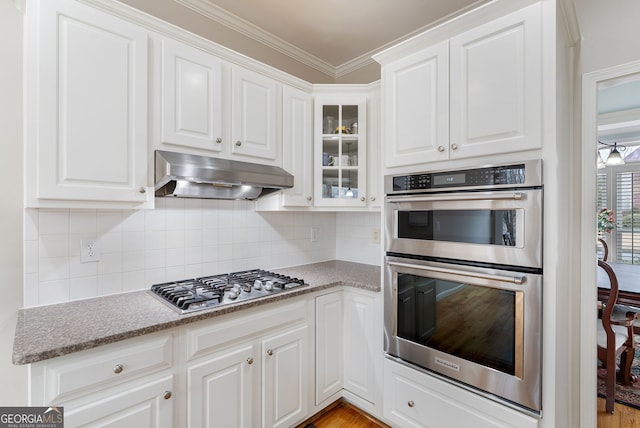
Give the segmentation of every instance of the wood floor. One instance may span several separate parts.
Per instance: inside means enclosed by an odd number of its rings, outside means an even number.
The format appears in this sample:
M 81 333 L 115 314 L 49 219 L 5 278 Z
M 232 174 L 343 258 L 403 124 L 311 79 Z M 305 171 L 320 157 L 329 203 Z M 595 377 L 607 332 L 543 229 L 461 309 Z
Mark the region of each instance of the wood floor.
M 389 428 L 388 426 L 343 400 L 339 400 L 326 409 L 297 427 L 300 428 L 309 427 L 322 428 Z
M 389 428 L 385 424 L 367 415 L 347 402 L 339 401 L 327 409 L 299 426 L 298 428 L 303 428 L 312 423 L 316 428 Z M 615 403 L 614 414 L 609 414 L 605 412 L 605 403 L 604 399 L 598 398 L 597 428 L 640 428 L 640 410 Z
M 640 410 L 633 409 L 633 408 L 616 403 L 614 407 L 614 414 L 609 414 L 605 412 L 605 400 L 601 398 L 598 398 L 597 421 L 597 428 L 640 428 Z

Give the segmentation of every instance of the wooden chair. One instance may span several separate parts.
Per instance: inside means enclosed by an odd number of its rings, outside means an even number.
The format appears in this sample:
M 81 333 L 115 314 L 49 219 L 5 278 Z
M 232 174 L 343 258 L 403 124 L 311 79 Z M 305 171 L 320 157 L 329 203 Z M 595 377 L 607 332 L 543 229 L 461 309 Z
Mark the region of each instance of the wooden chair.
M 634 313 L 628 312 L 625 319 L 619 320 L 612 319 L 612 314 L 618 295 L 618 280 L 611 266 L 606 262 L 599 260 L 597 265 L 606 272 L 610 282 L 610 293 L 607 300 L 603 302 L 602 320 L 598 320 L 597 339 L 597 357 L 603 364 L 606 369 L 605 386 L 606 412 L 613 413 L 614 406 L 616 377 L 616 359 L 620 357 L 620 367 L 618 378 L 624 385 L 630 385 L 634 380 L 631 374 L 631 367 L 635 353 L 633 335 L 633 327 Z
M 603 251 L 604 251 L 602 260 L 606 262 L 608 259 L 608 255 L 609 251 L 608 250 L 608 246 L 604 239 L 600 238 L 598 238 L 598 242 L 603 246 Z

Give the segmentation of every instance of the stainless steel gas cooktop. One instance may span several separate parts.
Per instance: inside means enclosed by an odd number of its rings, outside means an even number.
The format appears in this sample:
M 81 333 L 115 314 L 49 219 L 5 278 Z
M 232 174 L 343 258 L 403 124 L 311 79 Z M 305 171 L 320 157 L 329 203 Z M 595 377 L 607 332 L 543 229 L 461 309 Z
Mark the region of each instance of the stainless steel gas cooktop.
M 276 294 L 291 289 L 309 285 L 304 280 L 258 269 L 250 270 L 231 273 L 157 284 L 151 286 L 150 292 L 155 296 L 181 314 L 217 307 L 238 302 L 257 299 Z

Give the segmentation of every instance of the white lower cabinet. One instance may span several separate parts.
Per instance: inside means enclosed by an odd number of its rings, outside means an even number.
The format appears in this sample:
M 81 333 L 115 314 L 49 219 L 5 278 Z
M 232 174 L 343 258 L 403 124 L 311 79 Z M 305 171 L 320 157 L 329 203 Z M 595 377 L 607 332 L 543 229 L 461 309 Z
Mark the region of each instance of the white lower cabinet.
M 114 427 L 173 427 L 174 402 L 173 349 L 173 334 L 165 333 L 127 340 L 113 344 L 37 363 L 30 366 L 30 406 L 64 406 L 65 427 L 89 426 Z
M 172 393 L 174 381 L 173 376 L 165 376 L 158 380 L 146 382 L 139 385 L 133 384 L 126 384 L 100 392 L 104 398 L 77 407 L 65 405 L 64 419 L 65 427 L 111 427 L 115 428 L 128 427 L 170 428 L 174 426 L 173 419 L 173 408 Z
M 466 427 L 483 428 L 509 427 L 518 428 L 533 428 L 538 426 L 538 419 L 509 408 L 414 369 L 387 359 L 384 363 L 384 417 L 399 427 L 452 428 Z
M 379 294 L 363 291 L 344 290 L 323 295 L 316 297 L 316 405 L 321 405 L 326 399 L 335 398 L 335 394 L 344 389 L 350 399 L 357 399 L 360 406 L 373 406 L 378 401 L 376 392 L 382 383 L 381 371 L 382 347 L 382 321 L 380 317 Z M 374 409 L 367 407 L 367 412 Z
M 212 427 L 286 427 L 293 426 L 308 417 L 311 359 L 308 300 L 304 298 L 291 303 L 269 305 L 267 309 L 248 310 L 222 318 L 198 323 L 186 330 L 187 390 L 187 426 L 191 428 Z
M 342 360 L 343 352 L 343 292 L 334 292 L 316 297 L 316 365 L 315 404 L 318 405 L 340 391 L 343 387 L 343 364 Z
M 377 300 L 371 293 L 367 293 L 345 290 L 344 295 L 344 389 L 371 403 L 376 403 L 376 384 L 381 367 L 378 363 L 382 348 L 381 337 L 381 321 L 377 316 L 381 312 L 376 304 Z
M 309 372 L 309 330 L 307 325 L 302 325 L 292 330 L 287 330 L 264 339 L 261 344 L 262 358 L 262 427 L 285 427 L 294 426 L 307 417 L 308 401 L 307 387 L 310 381 Z
M 201 363 L 190 366 L 187 370 L 188 393 L 187 408 L 187 426 L 195 428 L 225 427 L 250 428 L 254 426 L 253 408 L 255 403 L 253 399 L 255 384 L 259 378 L 255 361 L 257 350 L 255 346 L 250 344 L 222 352 Z
M 231 349 L 219 352 L 201 362 L 188 367 L 187 426 L 192 428 L 209 427 L 243 427 L 250 428 L 258 426 L 269 427 L 291 426 L 307 417 L 307 386 L 309 382 L 309 341 L 307 325 L 300 325 L 292 330 L 288 329 L 262 339 L 252 340 Z M 256 409 L 262 409 L 261 415 L 256 414 Z M 260 391 L 260 395 L 256 397 L 256 391 Z

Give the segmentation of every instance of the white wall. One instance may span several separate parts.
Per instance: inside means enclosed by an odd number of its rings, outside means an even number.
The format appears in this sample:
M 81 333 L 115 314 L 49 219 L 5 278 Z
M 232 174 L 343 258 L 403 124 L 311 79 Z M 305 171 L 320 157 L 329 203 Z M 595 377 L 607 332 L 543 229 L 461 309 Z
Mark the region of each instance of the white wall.
M 0 306 L 0 377 L 2 384 L 0 391 L 0 406 L 27 405 L 27 368 L 12 365 L 11 358 L 17 311 L 22 304 L 23 289 L 22 284 L 22 104 L 21 80 L 22 60 L 21 46 L 22 34 L 22 15 L 15 7 L 12 0 L 0 0 L 0 120 L 2 157 L 0 155 L 0 180 L 6 187 L 0 200 L 0 220 L 3 230 L 0 248 L 0 287 L 1 291 Z
M 365 213 L 336 213 L 336 259 L 374 265 L 381 265 L 382 255 L 382 251 L 380 242 L 381 238 L 381 217 L 380 213 L 370 212 Z
M 582 40 L 581 49 L 581 63 L 582 73 L 587 73 L 612 66 L 626 63 L 640 59 L 640 49 L 638 43 L 640 39 L 640 0 L 574 0 L 576 7 Z

